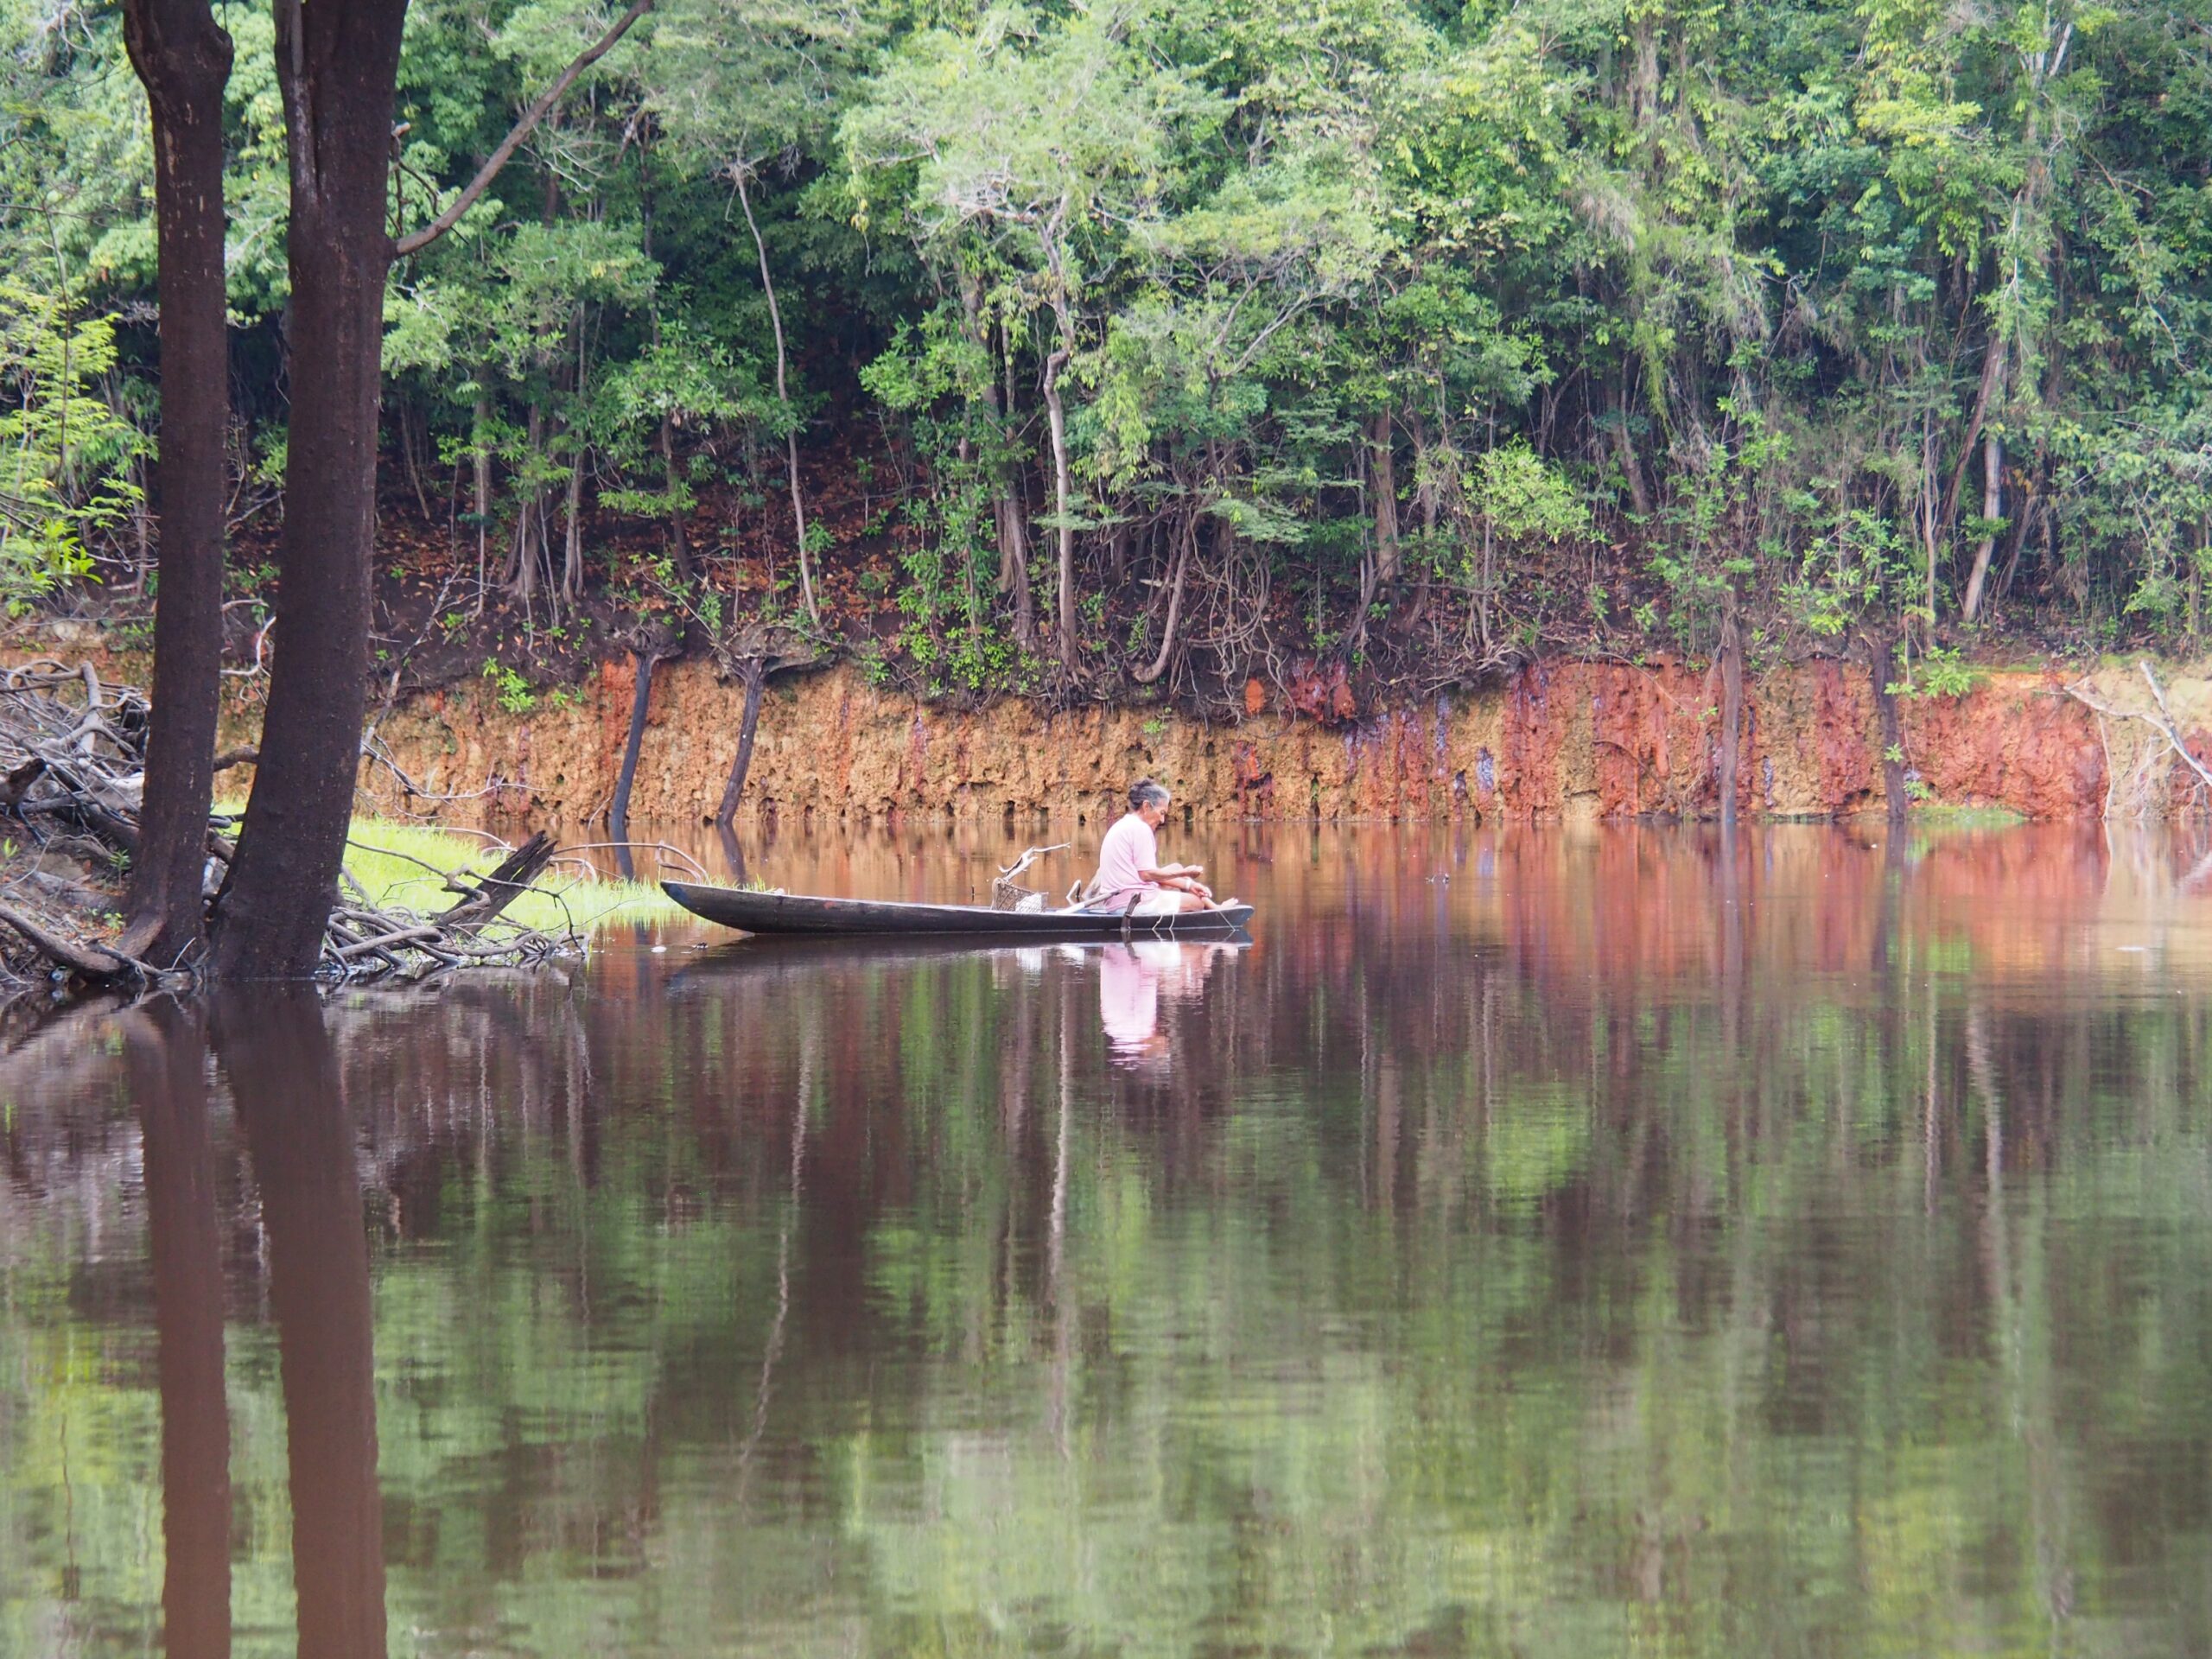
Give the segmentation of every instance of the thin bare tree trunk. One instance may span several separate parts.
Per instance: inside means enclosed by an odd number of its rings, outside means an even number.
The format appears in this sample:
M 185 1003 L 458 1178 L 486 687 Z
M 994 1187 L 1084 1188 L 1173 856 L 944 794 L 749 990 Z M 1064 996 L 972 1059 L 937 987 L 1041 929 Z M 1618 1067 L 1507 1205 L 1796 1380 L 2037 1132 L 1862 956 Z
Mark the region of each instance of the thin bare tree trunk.
M 1961 606 L 1962 616 L 1970 622 L 1978 616 L 1997 537 L 1994 524 L 2002 515 L 2003 440 L 1994 430 L 1985 430 L 1984 446 L 1985 486 L 1982 513 L 1986 531 L 1976 550 Z
M 1034 650 L 1036 639 L 1033 598 L 1029 578 L 1026 489 L 1019 467 L 1010 458 L 1001 463 L 1000 507 L 1000 591 L 1013 593 L 1015 602 L 1015 638 L 1024 650 Z M 1009 438 L 1018 410 L 1012 340 L 1001 330 L 1001 357 L 1004 379 L 1004 435 Z
M 766 664 L 760 658 L 747 658 L 741 665 L 741 671 L 745 694 L 738 744 L 733 764 L 717 811 L 715 822 L 718 830 L 729 831 L 749 772 L 766 676 Z
M 474 512 L 477 521 L 477 591 L 476 613 L 480 615 L 485 601 L 487 585 L 488 529 L 491 512 L 491 459 L 489 448 L 490 400 L 488 395 L 480 391 L 474 401 L 473 417 Z
M 1132 671 L 1139 683 L 1149 684 L 1157 682 L 1166 671 L 1173 656 L 1188 566 L 1196 537 L 1195 523 L 1186 515 L 1159 650 L 1150 665 Z
M 1903 751 L 1901 726 L 1896 694 L 1891 689 L 1897 675 L 1897 637 L 1893 632 L 1880 636 L 1866 635 L 1872 696 L 1878 713 L 1883 748 L 1882 763 L 1887 815 L 1892 824 L 1904 822 L 1910 802 Z
M 1393 422 L 1388 410 L 1376 415 L 1369 444 L 1375 505 L 1376 546 L 1376 578 L 1380 585 L 1388 586 L 1396 582 L 1400 564 L 1400 538 L 1393 446 Z
M 415 412 L 410 399 L 397 399 L 399 435 L 403 458 L 412 490 L 417 499 L 419 512 L 426 524 L 432 518 L 416 454 L 419 418 Z
M 634 680 L 633 696 L 624 752 L 610 809 L 610 839 L 620 844 L 617 860 L 626 867 L 628 861 L 626 849 L 629 805 L 649 711 L 652 674 L 665 649 L 660 642 L 647 642 L 633 651 Z
M 560 590 L 563 599 L 573 605 L 580 597 L 582 580 L 582 555 L 580 516 L 583 474 L 582 454 L 572 454 L 569 476 L 566 486 L 563 569 Z
M 1743 668 L 1741 632 L 1732 589 L 1727 595 L 1720 633 L 1719 662 L 1723 689 L 1722 715 L 1717 772 L 1719 796 L 1719 817 L 1723 828 L 1733 828 L 1738 814 L 1738 767 L 1743 708 Z
M 572 421 L 566 428 L 570 447 L 569 475 L 565 490 L 564 551 L 559 592 L 563 600 L 572 604 L 581 596 L 582 556 L 580 518 L 582 490 L 588 452 L 582 432 Z M 580 305 L 576 310 L 574 328 L 576 343 L 574 391 L 575 406 L 581 410 L 587 391 L 588 334 L 584 308 Z
M 1046 402 L 1053 458 L 1058 547 L 1056 620 L 1060 660 L 1071 671 L 1076 667 L 1077 646 L 1074 575 L 1074 536 L 1071 477 L 1064 402 L 1059 389 L 1061 378 L 1075 351 L 1076 338 L 1070 303 L 1069 283 L 1060 238 L 1072 203 L 1064 195 L 1039 235 L 1052 280 L 1051 300 L 1058 330 L 1057 342 L 1045 359 L 1040 388 Z
M 1652 511 L 1652 500 L 1628 423 L 1628 408 L 1626 397 L 1616 388 L 1614 391 L 1614 411 L 1618 418 L 1611 423 L 1617 456 L 1629 488 L 1633 511 L 1640 517 L 1647 517 Z
M 755 247 L 775 345 L 777 395 L 785 419 L 785 451 L 804 604 L 810 621 L 819 626 L 822 619 L 815 593 L 807 538 L 807 524 L 799 471 L 798 451 L 787 388 L 787 352 L 780 311 L 762 238 L 750 201 L 745 170 L 741 167 L 734 172 L 737 192 Z
M 686 514 L 682 505 L 679 474 L 674 451 L 671 417 L 664 413 L 660 423 L 658 443 L 664 464 L 666 491 L 671 503 L 670 518 L 674 565 L 680 580 L 689 582 L 692 575 L 686 527 Z
M 528 480 L 520 498 L 512 554 L 502 580 L 525 602 L 535 596 L 538 570 L 537 543 L 542 535 L 537 522 L 543 514 L 542 486 L 535 479 L 544 444 L 545 416 L 542 405 L 532 404 L 526 422 L 526 457 L 524 469 Z
M 1056 621 L 1060 660 L 1071 670 L 1076 665 L 1076 648 L 1071 483 L 1066 440 L 1065 410 L 1058 388 L 1059 377 L 1070 355 L 1065 348 L 1057 348 L 1047 357 L 1042 385 L 1046 405 L 1054 461 L 1058 550 Z
M 1923 413 L 1920 520 L 1925 555 L 1925 601 L 1927 626 L 1932 630 L 1937 613 L 1939 550 L 1938 505 L 1936 492 L 1936 462 L 1932 416 Z
M 1967 470 L 1974 451 L 1976 436 L 1983 432 L 1987 412 L 2004 376 L 2005 355 L 2003 341 L 1993 334 L 1986 347 L 1974 405 L 1964 434 L 1960 455 L 1944 497 L 1938 522 L 1941 533 L 1947 537 L 1954 524 Z

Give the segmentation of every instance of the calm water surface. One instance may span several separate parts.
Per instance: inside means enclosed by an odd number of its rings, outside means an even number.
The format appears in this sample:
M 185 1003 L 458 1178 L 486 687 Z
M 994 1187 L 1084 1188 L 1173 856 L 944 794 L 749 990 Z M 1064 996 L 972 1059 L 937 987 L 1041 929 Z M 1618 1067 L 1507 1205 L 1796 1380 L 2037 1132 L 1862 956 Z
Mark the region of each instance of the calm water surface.
M 1895 839 L 1853 830 L 1328 831 L 1274 825 L 1168 838 L 1262 911 L 1252 944 L 982 951 L 719 946 L 683 927 L 627 931 L 574 973 L 459 978 L 440 988 L 89 1010 L 8 1035 L 0 1062 L 0 1652 L 9 1656 L 944 1654 L 2171 1654 L 2212 1652 L 2212 916 L 2195 844 L 2035 830 Z M 751 873 L 793 887 L 962 898 L 986 884 L 1000 842 L 913 832 L 752 846 Z

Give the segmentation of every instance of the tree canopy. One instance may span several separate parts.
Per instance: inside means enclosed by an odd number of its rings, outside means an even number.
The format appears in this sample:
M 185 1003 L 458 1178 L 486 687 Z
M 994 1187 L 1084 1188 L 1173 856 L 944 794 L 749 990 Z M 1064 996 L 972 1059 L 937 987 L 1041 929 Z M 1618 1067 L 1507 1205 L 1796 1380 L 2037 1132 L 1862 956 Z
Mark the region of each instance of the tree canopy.
M 1099 8 L 852 0 L 668 0 L 575 83 L 454 233 L 393 267 L 385 340 L 387 501 L 434 529 L 478 597 L 531 631 L 560 628 L 580 605 L 670 608 L 718 631 L 741 613 L 789 613 L 934 692 L 1154 683 L 1202 702 L 1317 657 L 1437 683 L 1618 636 L 1702 654 L 1740 606 L 1766 646 L 1821 650 L 1898 636 L 1925 650 L 1974 621 L 2078 645 L 2197 637 L 2212 510 L 2212 416 L 2205 350 L 2212 283 L 2212 7 L 2026 0 L 1966 9 L 1922 0 L 1540 0 L 1449 9 L 1405 0 L 1123 0 Z M 147 441 L 157 407 L 151 175 L 145 111 L 111 8 L 12 0 L 0 7 L 6 475 L 0 477 L 0 571 L 16 601 L 137 568 Z M 619 10 L 572 0 L 417 0 L 408 16 L 390 187 L 396 233 L 448 207 L 515 118 Z M 289 339 L 283 120 L 262 10 L 232 8 L 226 160 L 238 534 L 283 479 L 282 417 L 303 342 Z

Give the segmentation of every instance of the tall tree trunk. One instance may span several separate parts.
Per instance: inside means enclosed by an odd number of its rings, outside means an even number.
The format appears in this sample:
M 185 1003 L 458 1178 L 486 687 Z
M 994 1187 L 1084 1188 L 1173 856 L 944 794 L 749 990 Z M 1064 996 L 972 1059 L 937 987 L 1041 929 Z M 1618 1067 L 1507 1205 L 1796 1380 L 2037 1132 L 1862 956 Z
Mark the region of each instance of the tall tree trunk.
M 1895 632 L 1866 636 L 1873 699 L 1877 709 L 1883 750 L 1882 763 L 1887 815 L 1891 824 L 1902 823 L 1909 807 L 1909 791 L 1903 752 L 1901 724 L 1895 692 L 1891 688 L 1896 682 L 1897 641 Z
M 583 560 L 581 523 L 581 501 L 584 469 L 584 457 L 581 436 L 572 424 L 565 428 L 564 435 L 572 447 L 569 457 L 569 474 L 563 487 L 563 540 L 562 566 L 557 588 L 558 597 L 564 602 L 572 603 L 581 595 Z
M 1978 616 L 1997 538 L 1995 522 L 2002 517 L 2002 486 L 2003 448 L 2001 437 L 1993 429 L 1985 429 L 1984 446 L 1985 485 L 1982 513 L 1986 529 L 1974 559 L 1961 606 L 1962 617 L 1970 621 Z
M 1387 409 L 1375 416 L 1370 442 L 1370 471 L 1375 502 L 1376 550 L 1376 575 L 1378 583 L 1386 587 L 1397 582 L 1400 565 L 1400 537 L 1393 444 L 1393 422 Z
M 416 453 L 419 420 L 410 399 L 402 398 L 397 408 L 400 448 L 410 486 L 417 500 L 419 512 L 427 524 L 432 518 Z
M 732 767 L 717 810 L 715 823 L 719 830 L 729 831 L 749 772 L 766 676 L 766 664 L 760 658 L 746 658 L 741 670 L 745 693 L 738 744 Z
M 516 597 L 527 603 L 536 596 L 540 567 L 540 545 L 543 540 L 543 487 L 539 478 L 545 442 L 545 414 L 543 404 L 533 403 L 528 411 L 525 430 L 524 487 L 521 493 L 513 545 L 504 579 Z
M 1632 509 L 1640 517 L 1647 517 L 1653 510 L 1652 499 L 1629 426 L 1627 397 L 1618 386 L 1612 390 L 1614 421 L 1610 422 L 1617 457 L 1629 488 Z
M 563 565 L 560 589 L 562 599 L 573 605 L 580 597 L 582 581 L 582 553 L 581 527 L 581 499 L 583 473 L 582 455 L 573 456 L 570 473 L 565 489 Z
M 679 474 L 674 449 L 672 416 L 664 413 L 659 426 L 658 444 L 664 465 L 665 488 L 671 505 L 670 517 L 673 564 L 680 580 L 688 583 L 692 576 L 686 525 L 687 514 L 682 503 Z
M 1042 379 L 1054 461 L 1055 498 L 1058 542 L 1056 620 L 1059 658 L 1064 665 L 1073 670 L 1077 658 L 1071 479 L 1063 401 L 1058 390 L 1059 378 L 1071 353 L 1065 346 L 1054 349 L 1047 357 Z
M 1032 648 L 1025 536 L 1016 496 L 1017 480 L 1010 454 L 1010 435 L 1014 410 L 1014 385 L 1010 341 L 1003 352 L 995 351 L 993 332 L 982 315 L 982 284 L 973 273 L 963 271 L 959 281 L 963 338 L 995 367 L 981 382 L 981 400 L 988 413 L 993 438 L 990 464 L 994 477 L 992 504 L 995 541 L 999 559 L 995 586 L 1000 594 L 1017 594 L 1016 638 L 1024 649 Z M 998 380 L 1001 370 L 1004 377 L 1003 397 Z
M 214 1010 L 218 1049 L 247 1138 L 268 1244 L 269 1299 L 276 1329 L 287 1432 L 298 1653 L 321 1659 L 385 1659 L 386 1642 L 381 1498 L 379 1491 L 370 1280 L 351 1119 L 340 1091 L 338 1062 L 316 995 L 302 986 L 251 999 L 229 993 Z
M 492 406 L 488 395 L 480 391 L 473 408 L 472 419 L 474 513 L 477 522 L 477 584 L 476 614 L 480 615 L 486 599 L 487 582 L 488 530 L 491 514 L 491 463 L 489 429 Z
M 162 1630 L 166 1659 L 229 1659 L 232 1505 L 224 1352 L 225 1287 L 205 1067 L 206 1047 L 200 1020 L 175 1002 L 165 1002 L 133 1015 L 127 1039 L 130 1090 L 142 1125 L 143 1181 L 153 1279 L 162 1433 L 162 1484 L 164 1562 Z
M 1189 563 L 1197 537 L 1195 518 L 1186 513 L 1176 563 L 1160 647 L 1152 663 L 1132 672 L 1139 683 L 1150 684 L 1157 682 L 1165 673 L 1173 659 L 1179 622 Z
M 810 620 L 818 626 L 822 620 L 811 575 L 811 555 L 807 543 L 807 524 L 800 476 L 796 429 L 787 388 L 787 353 L 779 307 L 765 247 L 751 205 L 745 171 L 741 168 L 735 175 L 741 204 L 754 243 L 775 345 L 777 397 L 785 418 L 787 471 L 804 603 Z
M 230 36 L 214 22 L 207 0 L 129 0 L 124 16 L 126 47 L 149 99 L 154 133 L 162 396 L 158 478 L 161 496 L 153 696 L 138 849 L 133 862 L 124 947 L 131 956 L 167 963 L 198 951 L 206 917 L 203 886 L 220 680 L 228 377 L 224 249 L 224 97 L 233 55 Z
M 394 92 L 405 0 L 355 0 L 343 7 L 277 0 L 275 53 L 288 132 L 290 402 L 285 517 L 279 551 L 276 643 L 257 775 L 217 926 L 213 969 L 224 979 L 308 976 L 316 963 L 335 890 L 354 795 L 365 698 L 385 279 L 393 246 L 384 225 Z
M 1053 460 L 1058 548 L 1056 622 L 1060 662 L 1071 671 L 1077 667 L 1077 650 L 1073 553 L 1074 536 L 1071 478 L 1061 378 L 1076 349 L 1077 340 L 1071 305 L 1071 286 L 1062 238 L 1072 202 L 1065 194 L 1039 233 L 1051 281 L 1050 298 L 1057 327 L 1057 341 L 1044 363 L 1040 388 L 1046 402 Z
M 1923 419 L 1919 515 L 1923 545 L 1925 569 L 1925 624 L 1931 639 L 1937 613 L 1940 533 L 1936 491 L 1936 455 L 1932 416 L 1923 411 Z
M 1741 632 L 1733 589 L 1726 594 L 1720 632 L 1719 657 L 1723 696 L 1718 772 L 1720 822 L 1724 828 L 1733 828 L 1738 815 L 1738 770 L 1743 708 L 1743 667 Z
M 573 604 L 580 596 L 582 580 L 582 554 L 581 528 L 581 497 L 588 453 L 584 435 L 574 419 L 563 423 L 569 447 L 569 471 L 564 496 L 564 550 L 559 593 L 563 601 Z M 575 341 L 572 409 L 582 411 L 587 391 L 588 332 L 583 307 L 577 306 L 573 329 Z
M 1004 383 L 1004 404 L 1001 434 L 1000 492 L 997 506 L 1000 556 L 999 588 L 1013 594 L 1015 603 L 1014 632 L 1017 643 L 1025 650 L 1034 650 L 1036 644 L 1034 605 L 1028 569 L 1029 548 L 1027 493 L 1020 467 L 1011 452 L 1011 439 L 1018 409 L 1012 339 L 1001 330 L 1001 356 Z M 995 413 L 1000 408 L 995 392 L 991 398 Z
M 1993 334 L 1988 343 L 1974 407 L 1963 437 L 1960 454 L 1942 501 L 1939 521 L 1940 534 L 1947 540 L 1956 520 L 1957 507 L 1965 477 L 1974 451 L 1976 436 L 1983 433 L 1988 410 L 2002 384 L 2006 355 L 2002 340 Z

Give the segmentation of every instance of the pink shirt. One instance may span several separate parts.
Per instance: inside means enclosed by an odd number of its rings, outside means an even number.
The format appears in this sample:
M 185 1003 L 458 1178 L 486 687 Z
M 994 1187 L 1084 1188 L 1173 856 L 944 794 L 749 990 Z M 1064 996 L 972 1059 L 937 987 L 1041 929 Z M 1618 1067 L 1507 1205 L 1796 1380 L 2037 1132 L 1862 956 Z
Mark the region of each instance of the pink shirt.
M 1099 868 L 1095 885 L 1099 901 L 1112 909 L 1123 909 L 1140 893 L 1163 890 L 1157 884 L 1145 880 L 1139 872 L 1160 868 L 1155 832 L 1134 811 L 1126 814 L 1109 828 L 1101 842 Z

